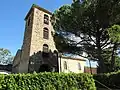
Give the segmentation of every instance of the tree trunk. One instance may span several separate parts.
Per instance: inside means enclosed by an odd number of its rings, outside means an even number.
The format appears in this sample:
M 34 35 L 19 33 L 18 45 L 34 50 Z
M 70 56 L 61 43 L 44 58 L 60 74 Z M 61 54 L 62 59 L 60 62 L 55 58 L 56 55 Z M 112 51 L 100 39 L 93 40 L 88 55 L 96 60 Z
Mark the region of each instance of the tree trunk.
M 105 64 L 104 66 L 104 61 L 102 57 L 101 52 L 102 51 L 99 47 L 98 50 L 98 54 L 97 52 L 98 56 L 97 59 L 98 57 L 98 64 L 99 66 L 97 72 L 100 73 L 105 73 L 106 71 Z
M 98 66 L 99 64 L 97 71 L 97 73 L 104 73 L 105 72 L 105 68 L 104 61 L 102 57 L 102 51 L 100 42 L 100 38 L 101 34 L 99 30 L 99 28 L 97 28 L 96 39 L 97 55 L 98 63 Z

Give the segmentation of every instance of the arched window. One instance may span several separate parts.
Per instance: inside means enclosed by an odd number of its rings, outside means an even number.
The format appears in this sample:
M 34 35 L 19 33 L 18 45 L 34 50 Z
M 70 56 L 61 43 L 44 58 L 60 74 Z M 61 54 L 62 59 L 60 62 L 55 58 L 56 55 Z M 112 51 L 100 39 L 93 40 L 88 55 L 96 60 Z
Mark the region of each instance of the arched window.
M 48 52 L 49 50 L 49 48 L 47 44 L 44 44 L 43 47 L 43 52 Z
M 68 70 L 67 69 L 67 63 L 68 62 L 64 61 L 64 69 Z
M 81 70 L 81 66 L 79 62 L 78 65 L 78 70 Z
M 45 14 L 44 15 L 44 22 L 45 24 L 49 24 L 49 16 Z
M 44 39 L 48 39 L 49 37 L 49 30 L 46 28 L 44 28 L 43 31 L 43 37 Z

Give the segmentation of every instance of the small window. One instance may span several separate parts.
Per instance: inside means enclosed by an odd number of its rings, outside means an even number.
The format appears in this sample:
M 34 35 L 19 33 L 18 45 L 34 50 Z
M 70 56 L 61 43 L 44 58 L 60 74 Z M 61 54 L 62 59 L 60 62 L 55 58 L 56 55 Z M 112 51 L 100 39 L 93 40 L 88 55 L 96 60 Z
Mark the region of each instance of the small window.
M 29 27 L 30 23 L 30 19 L 29 17 L 27 24 Z
M 68 70 L 67 69 L 67 63 L 68 62 L 64 61 L 64 69 Z
M 45 14 L 44 15 L 44 23 L 48 25 L 49 25 L 49 16 Z
M 46 28 L 44 28 L 43 31 L 43 37 L 44 39 L 48 39 L 49 37 L 49 30 Z
M 79 62 L 78 65 L 78 70 L 81 70 L 81 66 Z
M 49 49 L 48 45 L 46 44 L 44 44 L 43 47 L 43 52 L 44 52 L 48 53 Z

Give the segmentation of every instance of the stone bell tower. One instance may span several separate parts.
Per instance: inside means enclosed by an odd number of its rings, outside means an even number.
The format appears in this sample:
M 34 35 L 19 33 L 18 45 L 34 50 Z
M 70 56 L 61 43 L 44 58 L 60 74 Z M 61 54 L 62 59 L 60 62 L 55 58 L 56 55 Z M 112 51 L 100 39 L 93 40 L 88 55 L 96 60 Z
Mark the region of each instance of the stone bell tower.
M 21 50 L 20 60 L 19 71 L 19 72 L 23 73 L 21 72 L 28 72 L 28 68 L 29 60 L 30 56 L 31 56 L 35 53 L 40 52 L 38 51 L 43 51 L 48 52 L 50 49 L 52 52 L 56 50 L 55 44 L 53 38 L 52 34 L 54 31 L 53 27 L 52 26 L 50 21 L 52 13 L 38 6 L 33 4 L 30 10 L 25 18 L 26 23 L 25 28 L 24 38 L 23 43 Z
M 52 13 L 47 10 L 36 5 L 32 5 L 31 9 L 30 10 L 26 16 L 25 19 L 26 24 L 25 25 L 25 30 L 23 44 L 21 48 L 21 49 L 18 50 L 15 57 L 14 58 L 12 70 L 13 73 L 20 73 L 35 72 L 33 71 L 39 72 L 46 71 L 63 72 L 73 72 L 77 73 L 84 72 L 84 68 L 86 59 L 82 58 L 83 57 L 77 58 L 70 57 L 68 56 L 64 56 L 60 55 L 60 57 L 58 57 L 58 53 L 56 47 L 55 48 L 55 43 L 53 39 L 54 30 L 52 26 L 50 21 L 52 14 Z

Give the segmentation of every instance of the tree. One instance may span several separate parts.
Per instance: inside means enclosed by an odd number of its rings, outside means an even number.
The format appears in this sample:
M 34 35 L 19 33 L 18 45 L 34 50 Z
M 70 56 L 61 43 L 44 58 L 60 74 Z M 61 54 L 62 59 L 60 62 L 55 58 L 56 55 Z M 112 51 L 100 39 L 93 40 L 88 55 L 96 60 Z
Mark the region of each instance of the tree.
M 118 48 L 119 50 L 120 44 L 120 26 L 118 25 L 113 25 L 112 27 L 108 29 L 108 33 L 111 41 L 113 45 L 111 57 L 111 71 L 114 71 L 115 69 L 115 61 L 116 63 L 115 59 L 119 60 L 120 59 L 116 58 Z
M 13 56 L 12 56 L 10 51 L 8 49 L 0 48 L 0 64 L 12 64 L 13 58 Z
M 114 47 L 113 46 L 110 37 L 108 33 L 108 28 L 109 28 L 115 24 L 119 24 L 120 22 L 120 18 L 119 20 L 120 14 L 120 0 L 85 0 L 81 2 L 80 0 L 73 0 L 73 3 L 70 5 L 64 5 L 54 12 L 53 17 L 54 18 L 52 18 L 54 22 L 52 23 L 54 28 L 59 35 L 60 33 L 60 36 L 63 36 L 64 40 L 61 41 L 66 41 L 64 45 L 68 45 L 69 47 L 69 51 L 71 51 L 73 53 L 81 55 L 80 54 L 79 52 L 80 50 L 86 52 L 91 59 L 91 60 L 95 60 L 98 61 L 98 66 L 99 64 L 98 71 L 101 72 L 106 72 L 105 65 L 105 60 L 103 56 L 104 55 L 105 55 L 106 50 L 109 50 Z M 75 41 L 65 37 L 64 38 L 65 34 L 67 35 L 74 34 L 75 36 L 80 38 L 80 41 Z M 75 46 L 77 49 L 79 45 L 81 47 L 83 48 L 72 50 L 74 49 L 71 48 L 70 50 L 70 46 Z M 108 53 L 112 53 L 111 51 Z M 64 51 L 63 48 L 62 51 Z M 61 46 L 62 48 L 62 45 Z

